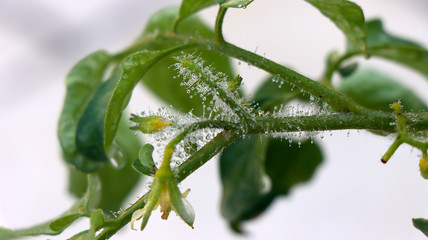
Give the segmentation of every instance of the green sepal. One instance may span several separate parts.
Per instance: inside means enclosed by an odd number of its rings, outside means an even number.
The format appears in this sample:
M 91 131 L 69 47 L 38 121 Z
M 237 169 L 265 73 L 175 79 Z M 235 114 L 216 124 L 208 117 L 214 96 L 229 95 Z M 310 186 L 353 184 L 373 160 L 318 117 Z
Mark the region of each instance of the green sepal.
M 182 195 L 178 187 L 178 184 L 173 175 L 172 176 L 172 177 L 167 180 L 166 181 L 167 186 L 169 195 L 172 202 L 172 208 L 173 206 L 175 212 L 181 217 L 183 221 L 193 228 L 193 224 L 195 219 L 195 215 L 194 211 L 192 207 Z

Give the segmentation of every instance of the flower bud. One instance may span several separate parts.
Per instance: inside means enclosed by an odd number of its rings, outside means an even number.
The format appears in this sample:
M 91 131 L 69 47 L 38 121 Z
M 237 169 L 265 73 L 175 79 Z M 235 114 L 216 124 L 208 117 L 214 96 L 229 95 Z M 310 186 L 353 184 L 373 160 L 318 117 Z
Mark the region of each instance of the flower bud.
M 140 117 L 136 115 L 131 115 L 133 116 L 129 119 L 133 122 L 137 124 L 130 129 L 136 130 L 140 130 L 141 132 L 149 134 L 154 133 L 160 131 L 169 126 L 173 125 L 173 122 L 167 120 L 161 116 L 156 116 Z
M 419 164 L 421 174 L 424 179 L 428 179 L 428 157 L 422 157 Z

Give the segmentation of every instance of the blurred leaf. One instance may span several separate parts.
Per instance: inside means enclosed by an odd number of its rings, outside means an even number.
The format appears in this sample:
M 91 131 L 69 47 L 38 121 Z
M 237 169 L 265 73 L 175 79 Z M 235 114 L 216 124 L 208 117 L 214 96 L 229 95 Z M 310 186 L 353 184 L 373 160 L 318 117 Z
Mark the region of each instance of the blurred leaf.
M 223 188 L 221 207 L 221 214 L 232 224 L 238 223 L 244 220 L 250 219 L 267 207 L 273 198 L 268 197 L 265 201 L 262 196 L 266 194 L 266 183 L 263 181 L 266 176 L 264 169 L 264 164 L 267 146 L 266 138 L 255 135 L 238 140 L 225 149 L 220 156 L 220 171 Z M 259 205 L 263 205 L 259 211 Z
M 174 26 L 178 26 L 179 23 L 186 18 L 191 15 L 203 9 L 213 5 L 217 3 L 215 0 L 183 0 L 180 6 L 179 12 L 178 16 L 175 21 Z
M 152 67 L 143 77 L 143 83 L 162 100 L 167 104 L 172 106 L 178 110 L 185 113 L 190 111 L 197 116 L 201 116 L 203 112 L 203 101 L 197 92 L 191 99 L 187 87 L 179 85 L 182 81 L 182 77 L 177 76 L 177 71 L 170 66 L 178 62 L 172 57 L 168 57 L 161 60 Z M 200 49 L 188 49 L 172 56 L 177 56 L 183 54 L 192 54 L 200 57 L 217 71 L 225 73 L 230 79 L 234 78 L 231 62 L 229 58 L 216 52 Z M 150 35 L 162 33 L 167 33 L 172 31 L 174 21 L 177 17 L 178 12 L 178 8 L 168 8 L 160 11 L 151 18 L 144 31 L 143 37 Z M 194 35 L 206 38 L 214 38 L 214 33 L 212 29 L 202 22 L 198 16 L 192 15 L 182 21 L 178 27 L 178 31 L 183 34 Z M 149 50 L 159 50 L 175 46 L 174 43 L 163 43 L 150 45 Z M 211 101 L 207 98 L 206 103 Z
M 271 138 L 269 141 L 268 148 L 266 154 L 266 167 L 265 165 L 266 172 L 270 178 L 272 183 L 271 190 L 272 194 L 277 195 L 287 195 L 292 187 L 299 183 L 308 181 L 313 175 L 323 158 L 320 147 L 316 143 L 304 142 L 299 143 L 293 142 L 290 143 L 281 139 L 275 139 Z
M 383 29 L 382 23 L 378 18 L 367 22 L 367 41 L 369 54 L 398 62 L 416 70 L 428 77 L 428 51 L 421 46 L 409 40 L 398 37 L 390 34 Z
M 57 235 L 59 234 L 70 225 L 77 219 L 84 216 L 88 216 L 92 208 L 96 204 L 97 200 L 98 202 L 100 185 L 99 180 L 95 175 L 88 175 L 88 179 L 89 185 L 87 190 L 84 196 L 71 207 L 68 211 L 63 214 L 58 218 L 54 220 L 25 229 L 15 230 L 15 231 L 0 227 L 0 239 L 4 240 L 17 238 L 27 236 L 52 235 Z
M 343 66 L 338 69 L 338 71 L 341 77 L 347 77 L 354 73 L 357 69 L 358 67 L 358 63 L 355 62 L 348 65 Z
M 413 224 L 415 228 L 419 229 L 424 235 L 428 237 L 428 221 L 427 219 L 419 218 L 416 218 L 412 219 Z
M 366 45 L 366 28 L 364 16 L 363 12 L 360 7 L 356 4 L 352 2 L 345 0 L 305 0 L 311 4 L 315 7 L 325 16 L 335 23 L 336 26 L 343 31 L 349 41 L 358 49 L 365 53 L 367 48 Z
M 111 57 L 104 51 L 98 51 L 86 57 L 77 63 L 69 73 L 66 79 L 66 95 L 58 126 L 58 137 L 66 159 L 81 170 L 90 172 L 99 167 L 96 163 L 89 163 L 77 152 L 75 140 L 75 134 L 78 121 L 82 114 L 87 104 L 102 81 L 102 77 L 107 66 L 111 59 Z
M 153 160 L 152 155 L 154 148 L 151 144 L 146 144 L 140 149 L 139 154 L 139 159 L 134 160 L 133 167 L 134 169 L 142 174 L 149 176 L 154 176 L 157 169 Z
M 255 0 L 217 0 L 218 3 L 221 4 L 222 7 L 233 8 L 246 8 L 250 3 L 254 1 Z
M 392 108 L 389 105 L 400 100 L 403 106 L 405 111 L 413 111 L 417 112 L 427 110 L 426 104 L 414 94 L 414 92 L 407 88 L 391 77 L 387 75 L 377 71 L 369 69 L 360 69 L 348 77 L 343 79 L 340 83 L 338 90 L 353 99 L 357 103 L 368 108 L 389 112 L 393 112 Z
M 299 144 L 263 136 L 251 136 L 244 139 L 240 139 L 224 150 L 220 157 L 220 169 L 223 186 L 222 206 L 221 204 L 222 215 L 230 222 L 232 229 L 237 232 L 241 232 L 240 226 L 242 222 L 256 217 L 267 209 L 277 196 L 283 195 L 287 195 L 292 187 L 296 184 L 309 180 L 318 166 L 322 161 L 322 155 L 320 149 L 317 145 L 306 142 Z

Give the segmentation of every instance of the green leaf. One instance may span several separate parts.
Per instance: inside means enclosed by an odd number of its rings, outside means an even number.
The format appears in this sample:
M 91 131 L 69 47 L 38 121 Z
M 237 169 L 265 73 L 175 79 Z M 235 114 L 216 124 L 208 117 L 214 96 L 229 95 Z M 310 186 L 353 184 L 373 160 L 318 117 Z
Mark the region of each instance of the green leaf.
M 427 110 L 427 105 L 413 93 L 413 91 L 405 87 L 392 77 L 375 70 L 367 69 L 359 69 L 347 78 L 343 78 L 339 85 L 338 90 L 353 99 L 357 103 L 368 108 L 388 112 L 394 112 L 390 106 L 394 102 L 400 101 L 403 106 L 405 111 L 412 111 L 417 112 Z
M 299 183 L 304 182 L 310 179 L 319 165 L 322 161 L 322 155 L 320 149 L 316 144 L 312 144 L 308 142 L 298 143 L 286 141 L 279 139 L 268 138 L 264 136 L 251 136 L 244 139 L 240 139 L 224 150 L 220 157 L 220 170 L 223 187 L 222 205 L 221 206 L 222 214 L 230 223 L 233 230 L 241 232 L 240 226 L 243 221 L 251 219 L 264 212 L 277 197 L 283 195 L 287 195 L 293 186 Z
M 96 163 L 91 163 L 77 152 L 75 137 L 76 130 L 79 118 L 80 118 L 87 104 L 102 81 L 103 74 L 107 66 L 111 61 L 111 57 L 104 51 L 98 51 L 84 58 L 74 66 L 67 76 L 66 81 L 66 95 L 58 126 L 58 136 L 65 158 L 79 169 L 89 172 L 94 170 L 99 167 Z
M 49 227 L 54 231 L 62 231 L 66 229 L 69 226 L 76 220 L 81 217 L 82 217 L 82 214 L 78 213 L 80 214 L 75 214 L 67 215 L 56 220 L 50 223 Z
M 384 58 L 403 64 L 420 72 L 428 78 L 428 51 L 418 44 L 412 41 L 395 36 L 390 34 L 383 29 L 382 22 L 378 18 L 367 22 L 367 41 L 369 54 L 372 55 Z
M 157 169 L 153 160 L 152 155 L 154 148 L 151 144 L 146 144 L 140 149 L 139 154 L 139 159 L 135 160 L 133 164 L 134 169 L 142 174 L 149 176 L 154 176 Z
M 177 76 L 177 71 L 170 66 L 178 62 L 174 59 L 169 57 L 161 60 L 152 67 L 143 77 L 143 83 L 164 102 L 182 112 L 187 113 L 190 111 L 197 116 L 201 116 L 204 110 L 201 98 L 197 92 L 191 99 L 186 87 L 180 85 L 182 78 Z M 160 11 L 151 18 L 144 31 L 143 37 L 161 33 L 168 33 L 172 31 L 174 21 L 177 17 L 178 12 L 178 8 L 168 8 Z M 212 66 L 215 70 L 226 74 L 232 80 L 234 76 L 231 62 L 229 58 L 216 52 L 200 49 L 187 49 L 178 54 L 172 56 L 177 56 L 180 54 L 191 54 L 199 56 Z M 197 15 L 193 15 L 182 21 L 178 27 L 178 31 L 183 34 L 198 36 L 205 38 L 214 38 L 214 33 L 212 29 L 205 24 Z M 150 45 L 149 50 L 160 50 L 172 47 L 177 43 L 163 43 Z M 209 98 L 204 102 L 209 103 Z
M 221 204 L 221 213 L 230 223 L 234 224 L 253 217 L 257 214 L 256 209 L 262 211 L 269 205 L 273 198 L 269 196 L 264 197 L 268 191 L 266 191 L 264 165 L 267 147 L 267 143 L 266 138 L 254 135 L 237 141 L 232 144 L 221 153 L 220 160 L 220 171 L 223 188 Z M 258 205 L 262 205 L 261 209 Z
M 93 173 L 99 177 L 102 184 L 100 202 L 94 207 L 104 209 L 108 213 L 112 213 L 118 211 L 120 206 L 128 195 L 136 185 L 142 176 L 132 169 L 132 161 L 138 157 L 138 152 L 141 145 L 140 141 L 129 128 L 129 125 L 125 117 L 120 122 L 117 136 L 115 140 L 115 147 L 124 160 L 125 165 L 118 168 L 108 163 L 103 165 L 97 172 Z M 82 194 L 82 188 L 86 187 L 87 183 L 85 180 L 86 176 L 82 172 L 70 169 L 70 177 L 69 189 L 71 193 L 80 198 Z
M 299 143 L 293 142 L 290 143 L 281 139 L 270 139 L 268 146 L 266 157 L 266 163 L 265 168 L 267 173 L 271 180 L 271 193 L 278 195 L 284 195 L 288 194 L 291 188 L 297 184 L 308 181 L 313 175 L 318 166 L 321 164 L 323 158 L 320 147 L 316 143 L 312 143 L 308 141 Z
M 364 15 L 362 9 L 356 4 L 352 2 L 345 0 L 305 0 L 309 3 L 318 9 L 321 13 L 332 21 L 333 21 L 336 26 L 343 31 L 349 41 L 358 49 L 365 53 L 367 48 L 366 45 L 366 29 Z
M 180 22 L 189 16 L 203 9 L 211 6 L 217 3 L 216 2 L 215 0 L 183 0 L 180 6 L 180 8 L 178 16 L 176 19 L 174 24 L 174 28 L 176 28 Z
M 58 218 L 29 228 L 17 230 L 12 230 L 0 227 L 0 239 L 4 240 L 17 238 L 27 236 L 52 235 L 58 235 L 78 218 L 84 216 L 88 216 L 89 212 L 96 203 L 99 196 L 100 184 L 99 179 L 94 175 L 88 175 L 88 181 L 89 183 L 88 188 L 84 196 L 71 207 L 68 211 L 63 214 Z
M 67 213 L 79 213 L 86 214 L 95 208 L 98 204 L 100 200 L 101 184 L 99 177 L 94 174 L 89 174 L 87 175 L 88 185 L 87 190 L 84 196 L 75 204 L 73 206 Z
M 184 46 L 179 46 L 161 51 L 146 51 L 138 52 L 127 57 L 122 65 L 122 73 L 120 79 L 115 88 L 108 105 L 104 128 L 104 149 L 111 152 L 111 148 L 123 110 L 125 109 L 129 101 L 133 89 L 145 73 L 158 61 L 164 57 L 176 51 L 180 50 Z
M 287 82 L 283 80 L 273 76 L 269 76 L 268 78 L 264 80 L 262 84 L 256 91 L 253 98 L 255 103 L 263 110 L 271 111 L 274 107 L 279 105 L 284 104 L 293 99 L 309 100 L 307 94 L 305 97 L 299 89 L 291 87 Z
M 103 162 L 109 159 L 104 149 L 104 125 L 108 104 L 111 96 L 120 77 L 120 72 L 116 71 L 109 79 L 101 84 L 88 104 L 78 123 L 76 131 L 76 144 L 77 148 L 81 154 L 93 161 Z
M 142 144 L 138 137 L 129 129 L 129 124 L 125 116 L 120 122 L 117 136 L 115 140 L 115 143 L 120 154 L 123 158 L 124 165 L 119 169 L 107 163 L 97 174 L 98 174 L 104 187 L 103 188 L 101 194 L 101 200 L 97 207 L 105 210 L 105 213 L 117 212 L 125 199 L 136 186 L 142 175 L 134 171 L 132 167 L 133 160 L 137 158 L 139 150 Z
M 415 218 L 411 220 L 415 228 L 419 229 L 424 235 L 428 237 L 428 221 L 427 219 L 419 218 Z
M 254 0 L 217 0 L 218 3 L 221 4 L 222 7 L 233 8 L 245 8 Z

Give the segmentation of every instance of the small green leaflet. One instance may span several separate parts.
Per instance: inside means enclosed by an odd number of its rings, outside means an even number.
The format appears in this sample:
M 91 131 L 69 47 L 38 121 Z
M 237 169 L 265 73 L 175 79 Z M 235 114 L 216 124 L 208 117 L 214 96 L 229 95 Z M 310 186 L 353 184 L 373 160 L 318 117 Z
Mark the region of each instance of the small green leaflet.
M 154 148 L 151 144 L 146 144 L 140 149 L 139 154 L 139 159 L 134 160 L 133 167 L 134 169 L 142 174 L 149 176 L 154 176 L 157 169 L 153 160 L 152 155 Z

